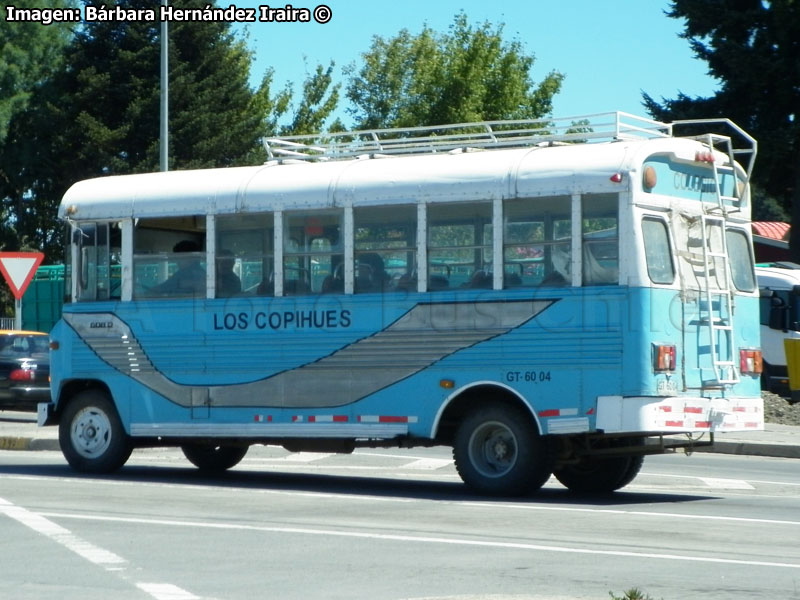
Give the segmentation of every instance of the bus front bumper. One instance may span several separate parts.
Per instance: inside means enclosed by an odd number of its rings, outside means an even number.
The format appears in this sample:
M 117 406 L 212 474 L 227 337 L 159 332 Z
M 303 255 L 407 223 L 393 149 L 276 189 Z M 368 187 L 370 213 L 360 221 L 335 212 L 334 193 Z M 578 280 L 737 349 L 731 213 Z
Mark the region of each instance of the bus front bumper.
M 37 423 L 39 427 L 57 424 L 57 420 L 55 417 L 55 405 L 51 402 L 42 402 L 37 405 Z

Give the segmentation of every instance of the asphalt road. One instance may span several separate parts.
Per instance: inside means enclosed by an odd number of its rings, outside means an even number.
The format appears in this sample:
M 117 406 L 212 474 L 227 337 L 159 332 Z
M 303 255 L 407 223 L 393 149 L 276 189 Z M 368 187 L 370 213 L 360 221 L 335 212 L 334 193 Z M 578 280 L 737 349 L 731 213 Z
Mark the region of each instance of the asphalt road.
M 608 598 L 636 585 L 656 599 L 800 599 L 800 465 L 789 459 L 711 455 L 649 457 L 639 478 L 622 492 L 606 497 L 576 498 L 552 479 L 539 494 L 527 499 L 489 499 L 468 494 L 456 475 L 446 448 L 417 451 L 360 451 L 354 455 L 288 454 L 279 449 L 254 448 L 237 469 L 215 479 L 202 476 L 175 450 L 137 451 L 124 469 L 112 477 L 84 477 L 71 472 L 58 452 L 0 451 L 0 598 L 65 600 L 93 598 L 160 600 L 281 598 L 457 599 Z

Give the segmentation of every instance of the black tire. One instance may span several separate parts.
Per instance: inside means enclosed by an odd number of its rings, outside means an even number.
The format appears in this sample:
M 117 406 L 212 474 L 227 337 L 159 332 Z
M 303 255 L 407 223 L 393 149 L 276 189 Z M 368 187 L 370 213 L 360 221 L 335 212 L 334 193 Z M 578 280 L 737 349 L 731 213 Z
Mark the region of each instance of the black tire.
M 518 407 L 498 405 L 475 410 L 466 417 L 459 426 L 455 435 L 453 453 L 456 469 L 464 482 L 478 492 L 494 495 L 522 495 L 539 489 L 550 477 L 552 466 L 551 454 L 548 445 L 538 433 L 529 415 Z
M 113 401 L 105 392 L 98 390 L 85 390 L 69 401 L 61 416 L 59 426 L 59 444 L 63 454 L 71 467 L 80 472 L 93 473 L 109 473 L 117 470 L 124 465 L 131 453 L 133 448 L 130 438 L 125 432 Z
M 576 464 L 565 465 L 554 470 L 554 476 L 566 487 L 573 492 L 582 493 L 608 493 L 618 490 L 632 482 L 639 472 L 644 462 L 644 456 L 640 455 L 605 458 L 584 457 Z
M 196 444 L 188 444 L 181 447 L 184 454 L 187 459 L 202 471 L 209 472 L 223 472 L 237 465 L 244 457 L 248 450 L 248 446 L 224 445 Z

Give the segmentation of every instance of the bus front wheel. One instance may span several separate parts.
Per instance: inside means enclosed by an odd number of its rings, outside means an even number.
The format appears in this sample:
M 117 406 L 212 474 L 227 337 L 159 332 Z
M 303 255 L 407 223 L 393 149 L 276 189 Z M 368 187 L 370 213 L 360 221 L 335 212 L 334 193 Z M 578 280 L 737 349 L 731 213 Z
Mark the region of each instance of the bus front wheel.
M 114 404 L 107 394 L 99 390 L 86 390 L 75 396 L 67 405 L 61 417 L 59 427 L 59 444 L 63 454 L 71 467 L 78 471 L 90 473 L 107 473 L 115 471 L 125 464 L 132 451 L 132 444 L 123 427 Z
M 520 495 L 538 490 L 550 476 L 552 463 L 548 446 L 533 426 L 530 417 L 518 408 L 506 404 L 479 409 L 471 413 L 462 421 L 455 434 L 453 453 L 456 469 L 464 482 L 478 492 L 495 495 Z
M 194 465 L 203 471 L 210 472 L 221 472 L 230 469 L 239 463 L 244 457 L 248 450 L 248 446 L 223 445 L 188 444 L 181 447 L 186 458 Z

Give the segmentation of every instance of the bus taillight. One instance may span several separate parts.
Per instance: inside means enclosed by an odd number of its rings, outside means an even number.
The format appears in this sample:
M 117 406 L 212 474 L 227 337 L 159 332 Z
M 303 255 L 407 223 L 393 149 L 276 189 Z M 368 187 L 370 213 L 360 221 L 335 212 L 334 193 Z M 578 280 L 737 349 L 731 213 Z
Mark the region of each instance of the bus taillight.
M 740 372 L 744 375 L 760 375 L 763 370 L 762 350 L 746 349 L 742 349 L 740 352 Z
M 674 371 L 676 366 L 676 347 L 673 345 L 662 345 L 658 344 L 654 346 L 654 351 L 653 355 L 654 359 L 654 370 L 657 372 L 661 372 Z

